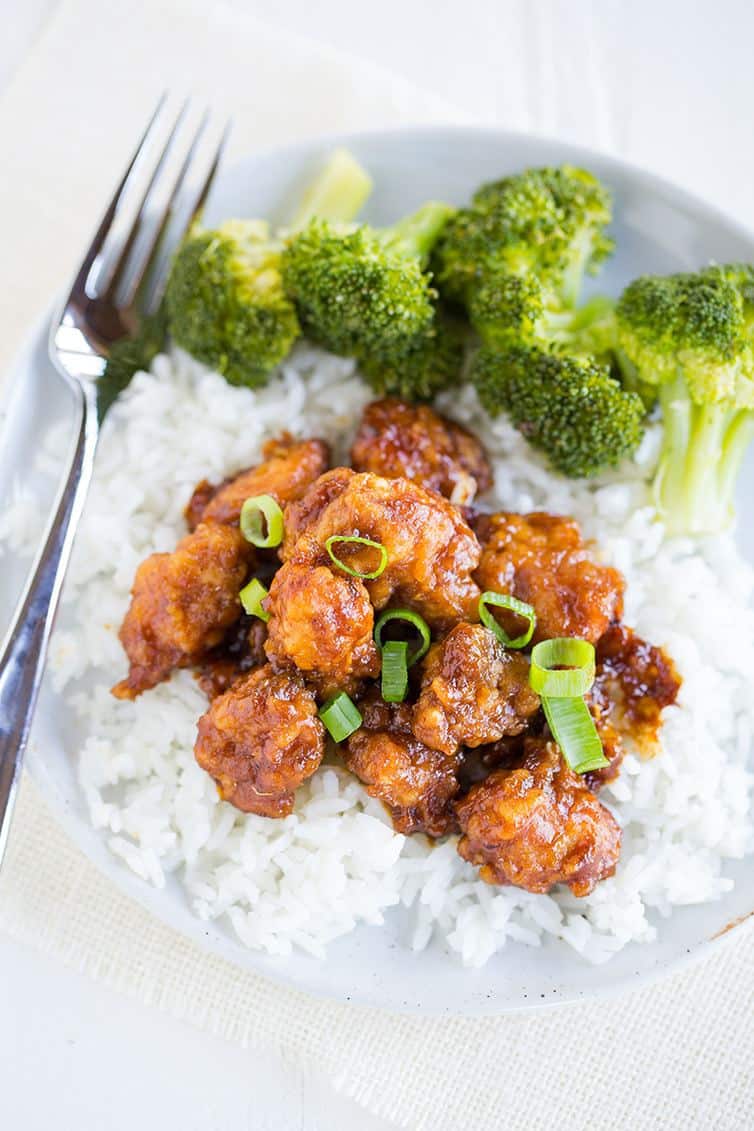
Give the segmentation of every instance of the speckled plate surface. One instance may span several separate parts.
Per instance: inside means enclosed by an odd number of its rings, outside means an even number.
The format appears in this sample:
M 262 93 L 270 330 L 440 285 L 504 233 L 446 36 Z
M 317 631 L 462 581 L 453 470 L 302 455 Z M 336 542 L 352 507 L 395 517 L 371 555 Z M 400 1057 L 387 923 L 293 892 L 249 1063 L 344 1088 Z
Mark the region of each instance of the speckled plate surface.
M 606 965 L 590 966 L 565 944 L 551 942 L 538 949 L 510 943 L 481 970 L 467 970 L 438 943 L 418 955 L 407 947 L 408 926 L 398 913 L 382 928 L 361 928 L 331 946 L 326 962 L 299 955 L 282 960 L 246 950 L 225 927 L 195 918 L 177 881 L 158 891 L 144 884 L 110 853 L 89 823 L 75 774 L 76 724 L 69 709 L 45 681 L 28 758 L 29 769 L 74 841 L 113 882 L 178 931 L 239 965 L 319 995 L 413 1012 L 457 1014 L 499 1013 L 603 996 L 659 975 L 706 953 L 754 911 L 754 868 L 750 859 L 729 864 L 725 873 L 735 880 L 734 891 L 716 903 L 680 908 L 660 922 L 655 943 L 628 946 Z M 600 276 L 600 288 L 614 293 L 633 276 L 643 272 L 693 268 L 709 260 L 754 259 L 754 237 L 711 208 L 668 183 L 613 160 L 565 144 L 498 131 L 467 128 L 424 128 L 333 138 L 255 155 L 220 174 L 207 214 L 208 223 L 233 215 L 282 215 L 318 158 L 336 142 L 346 144 L 371 171 L 376 186 L 367 217 L 379 222 L 406 212 L 430 197 L 462 202 L 479 183 L 530 165 L 571 162 L 588 166 L 614 190 L 617 252 Z M 35 328 L 13 366 L 0 449 L 0 482 L 7 484 L 26 465 L 37 435 L 53 420 L 70 411 L 70 405 L 46 358 L 46 317 Z M 747 558 L 754 561 L 754 460 L 750 459 L 741 484 L 739 539 Z M 4 560 L 0 604 L 0 623 L 9 614 L 25 569 L 24 563 Z M 36 483 L 45 498 L 53 499 L 53 479 Z

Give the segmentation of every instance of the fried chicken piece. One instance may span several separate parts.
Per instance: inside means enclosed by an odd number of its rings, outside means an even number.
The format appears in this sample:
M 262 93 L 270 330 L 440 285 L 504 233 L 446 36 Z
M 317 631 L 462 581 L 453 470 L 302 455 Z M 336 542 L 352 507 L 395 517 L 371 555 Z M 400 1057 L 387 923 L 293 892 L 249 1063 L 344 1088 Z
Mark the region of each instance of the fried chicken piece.
M 480 550 L 476 538 L 457 509 L 446 500 L 407 479 L 387 479 L 368 473 L 355 474 L 346 469 L 336 469 L 315 482 L 302 499 L 286 508 L 285 516 L 288 533 L 283 546 L 282 558 L 310 562 L 327 562 L 325 543 L 331 535 L 358 535 L 380 542 L 387 552 L 388 564 L 378 579 L 365 581 L 374 609 L 383 609 L 389 603 L 411 607 L 436 627 L 447 627 L 461 617 L 475 619 L 479 591 L 471 576 L 478 563 Z M 374 568 L 374 550 L 365 550 L 362 556 L 347 559 L 353 568 L 370 569 Z
M 379 656 L 373 638 L 373 610 L 366 587 L 361 580 L 322 566 L 287 562 L 276 573 L 264 605 L 270 615 L 266 652 L 274 668 L 280 670 L 296 666 L 324 697 L 338 690 L 353 692 L 363 678 L 377 675 L 380 669 Z
M 458 505 L 470 503 L 476 494 L 488 490 L 492 484 L 491 468 L 480 442 L 464 428 L 425 405 L 413 405 L 395 398 L 385 398 L 371 403 L 366 407 L 351 450 L 351 462 L 356 471 L 373 473 L 388 478 L 403 477 L 438 492 Z
M 214 699 L 206 713 L 199 719 L 195 755 L 198 764 L 215 779 L 221 797 L 243 811 L 274 818 L 285 817 L 293 811 L 295 791 L 320 765 L 325 749 L 324 727 L 318 717 L 314 695 L 305 685 L 301 675 L 275 673 L 267 666 L 255 670 L 238 681 L 226 692 Z
M 481 517 L 475 526 L 482 545 L 481 561 L 474 576 L 481 589 L 511 594 L 535 607 L 537 619 L 534 642 L 555 637 L 577 637 L 596 643 L 611 623 L 618 620 L 622 613 L 625 582 L 618 570 L 595 562 L 582 538 L 578 524 L 573 519 L 537 512 L 525 515 L 504 513 Z
M 613 874 L 620 854 L 621 830 L 611 813 L 597 799 L 580 778 L 567 767 L 555 744 L 529 739 L 522 768 L 497 771 L 471 789 L 455 807 L 463 834 L 457 847 L 461 857 L 480 867 L 481 878 L 490 883 L 514 885 L 536 893 L 548 892 L 554 884 L 566 883 L 577 897 L 589 894 L 599 881 Z
M 364 724 L 348 739 L 344 757 L 348 767 L 365 785 L 369 794 L 385 804 L 396 830 L 406 835 L 422 832 L 432 837 L 440 837 L 456 830 L 457 825 L 451 802 L 460 789 L 455 773 L 459 759 L 429 748 L 416 739 L 412 731 L 411 707 L 407 704 L 388 704 L 372 693 L 367 699 L 359 702 Z
M 284 539 L 279 553 L 283 561 L 291 559 L 302 534 L 316 528 L 327 508 L 344 493 L 357 474 L 351 469 L 346 467 L 337 467 L 322 474 L 306 491 L 300 499 L 288 504 L 284 511 Z
M 248 573 L 253 551 L 237 528 L 203 523 L 181 540 L 173 553 L 154 553 L 137 568 L 131 602 L 118 635 L 130 663 L 128 678 L 112 688 L 117 698 L 132 699 L 167 678 L 173 669 L 190 664 L 221 641 L 227 629 L 237 621 L 242 611 L 238 596 Z
M 230 525 L 238 522 L 244 501 L 248 498 L 263 494 L 270 494 L 281 506 L 300 497 L 310 485 L 326 470 L 329 460 L 329 448 L 323 441 L 315 439 L 297 441 L 287 434 L 280 438 L 268 441 L 262 449 L 264 459 L 261 464 L 246 470 L 214 487 L 204 479 L 197 485 L 185 511 L 190 528 L 200 521 L 208 522 L 212 521 Z
M 521 653 L 504 649 L 491 631 L 479 624 L 460 623 L 453 628 L 442 641 L 431 648 L 424 662 L 421 691 L 414 713 L 414 732 L 420 741 L 449 755 L 456 753 L 461 746 L 475 747 L 495 742 L 504 736 L 521 734 L 539 708 L 540 700 L 528 683 L 529 659 Z
M 611 765 L 586 775 L 591 789 L 617 778 L 624 751 L 624 739 L 628 740 L 645 757 L 652 757 L 657 751 L 663 710 L 676 702 L 681 682 L 672 660 L 663 649 L 648 643 L 627 626 L 620 624 L 609 627 L 596 645 L 596 677 L 589 696 L 590 707 L 603 743 L 603 750 Z

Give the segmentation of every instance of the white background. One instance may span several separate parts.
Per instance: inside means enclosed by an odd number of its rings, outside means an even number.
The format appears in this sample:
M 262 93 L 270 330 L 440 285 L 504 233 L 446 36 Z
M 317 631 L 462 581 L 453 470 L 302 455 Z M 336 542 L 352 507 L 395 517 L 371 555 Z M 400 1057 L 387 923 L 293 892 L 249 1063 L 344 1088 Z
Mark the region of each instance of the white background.
M 544 132 L 611 150 L 682 182 L 749 222 L 754 221 L 754 205 L 750 201 L 754 162 L 751 129 L 754 89 L 750 56 L 754 30 L 754 7 L 739 0 L 720 0 L 715 4 L 685 0 L 467 0 L 295 0 L 254 0 L 243 7 L 274 23 L 377 62 L 438 93 L 480 121 L 509 123 L 524 129 L 534 120 Z M 100 986 L 0 937 L 0 1129 L 31 1131 L 49 1127 L 82 1131 L 146 1129 L 289 1131 L 370 1131 L 387 1126 L 336 1095 L 325 1081 L 302 1077 L 294 1066 L 223 1043 Z M 54 0 L 0 0 L 0 93 L 56 5 Z M 574 67 L 579 69 L 578 98 L 547 99 L 555 74 L 562 92 Z M 520 72 L 524 65 L 537 67 L 536 83 Z

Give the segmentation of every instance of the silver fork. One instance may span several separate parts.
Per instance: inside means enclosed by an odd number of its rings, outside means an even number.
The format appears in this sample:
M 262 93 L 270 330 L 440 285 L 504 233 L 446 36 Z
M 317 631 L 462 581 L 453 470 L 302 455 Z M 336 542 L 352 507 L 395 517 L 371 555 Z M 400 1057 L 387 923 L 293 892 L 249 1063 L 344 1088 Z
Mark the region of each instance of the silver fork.
M 107 209 L 60 312 L 50 328 L 50 357 L 76 400 L 78 429 L 68 472 L 60 491 L 46 535 L 0 653 L 0 863 L 4 854 L 19 775 L 44 668 L 53 621 L 76 530 L 90 482 L 99 430 L 98 378 L 102 376 L 114 345 L 136 334 L 143 318 L 153 314 L 162 296 L 171 252 L 202 208 L 220 160 L 228 129 L 212 144 L 209 114 L 205 113 L 197 125 L 191 125 L 192 107 L 187 101 L 176 115 L 167 96 L 163 96 Z

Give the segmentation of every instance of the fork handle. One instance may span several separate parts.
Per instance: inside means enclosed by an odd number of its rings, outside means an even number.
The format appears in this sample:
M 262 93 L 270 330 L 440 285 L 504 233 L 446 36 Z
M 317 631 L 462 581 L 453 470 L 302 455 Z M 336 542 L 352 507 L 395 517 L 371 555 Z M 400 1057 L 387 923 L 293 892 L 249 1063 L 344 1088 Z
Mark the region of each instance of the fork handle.
M 0 864 L 6 847 L 11 815 L 21 767 L 40 686 L 53 622 L 75 534 L 91 477 L 98 433 L 95 389 L 88 384 L 76 388 L 79 429 L 67 477 L 61 489 L 45 540 L 14 617 L 0 654 Z

